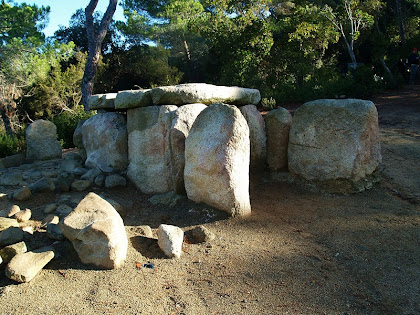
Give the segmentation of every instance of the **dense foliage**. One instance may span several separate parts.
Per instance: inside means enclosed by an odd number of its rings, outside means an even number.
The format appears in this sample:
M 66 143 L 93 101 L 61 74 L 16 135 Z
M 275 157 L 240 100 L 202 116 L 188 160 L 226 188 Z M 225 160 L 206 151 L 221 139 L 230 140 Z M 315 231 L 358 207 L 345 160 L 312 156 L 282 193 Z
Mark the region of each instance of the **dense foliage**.
M 420 45 L 420 0 L 249 0 L 121 0 L 119 4 L 124 8 L 125 20 L 112 22 L 104 40 L 94 90 L 95 94 L 189 82 L 202 82 L 258 88 L 264 99 L 263 105 L 270 108 L 288 101 L 303 101 L 324 97 L 366 97 L 384 88 L 393 87 L 405 82 L 404 62 L 412 48 Z M 59 126 L 60 138 L 67 147 L 72 145 L 70 135 L 78 119 L 82 118 L 79 107 L 81 98 L 80 85 L 86 61 L 87 49 L 84 8 L 76 11 L 69 22 L 69 26 L 60 28 L 53 38 L 46 39 L 42 31 L 48 21 L 49 7 L 14 3 L 8 0 L 2 0 L 0 7 L 0 111 L 2 118 L 0 144 L 18 140 L 13 135 L 22 134 L 24 127 L 34 119 L 43 118 L 55 121 Z M 96 12 L 93 16 L 95 29 L 99 26 L 103 14 Z

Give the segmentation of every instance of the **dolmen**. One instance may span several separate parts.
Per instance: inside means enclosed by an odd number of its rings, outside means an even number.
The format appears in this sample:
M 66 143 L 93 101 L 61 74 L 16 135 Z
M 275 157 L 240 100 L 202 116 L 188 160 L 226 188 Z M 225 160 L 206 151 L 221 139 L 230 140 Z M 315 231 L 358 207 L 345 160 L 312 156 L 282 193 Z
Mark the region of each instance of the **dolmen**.
M 117 93 L 92 95 L 89 99 L 89 108 L 97 110 L 98 114 L 81 124 L 75 134 L 79 148 L 86 152 L 86 165 L 107 173 L 126 172 L 128 178 L 144 193 L 153 194 L 173 191 L 178 194 L 186 194 L 190 200 L 206 204 L 235 216 L 245 216 L 250 214 L 249 177 L 250 172 L 268 169 L 273 172 L 288 171 L 295 180 L 312 184 L 326 191 L 336 193 L 351 193 L 370 188 L 375 180 L 378 166 L 381 160 L 377 112 L 373 102 L 353 99 L 341 100 L 319 100 L 307 103 L 296 110 L 294 117 L 284 108 L 278 108 L 262 115 L 256 106 L 261 100 L 260 92 L 254 89 L 211 85 L 202 83 L 195 83 L 149 89 L 122 91 Z

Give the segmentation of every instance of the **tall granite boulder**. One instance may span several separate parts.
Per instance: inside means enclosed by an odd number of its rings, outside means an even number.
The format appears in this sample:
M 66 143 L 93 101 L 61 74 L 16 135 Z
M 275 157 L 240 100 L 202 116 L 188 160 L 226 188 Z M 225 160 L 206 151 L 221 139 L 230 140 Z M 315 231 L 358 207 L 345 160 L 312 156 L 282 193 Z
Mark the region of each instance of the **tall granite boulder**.
M 192 127 L 185 144 L 185 167 L 184 174 L 185 186 L 188 198 L 196 202 L 202 202 L 228 213 L 233 216 L 244 216 L 250 214 L 251 210 L 249 195 L 249 172 L 250 150 L 249 129 L 246 121 L 237 107 L 222 104 L 215 104 L 208 107 L 199 114 Z
M 84 122 L 82 128 L 83 140 L 83 144 L 86 151 L 87 157 L 85 164 L 91 168 L 97 167 L 104 172 L 110 172 L 114 170 L 123 170 L 127 167 L 128 161 L 127 134 L 127 123 L 124 115 L 112 112 L 108 112 L 95 115 Z
M 71 241 L 82 262 L 86 264 L 91 264 L 100 268 L 111 269 L 120 267 L 126 259 L 128 244 L 126 233 L 122 218 L 111 204 L 107 201 L 94 193 L 89 193 L 77 206 L 75 209 L 60 222 L 61 229 L 65 237 Z
M 260 170 L 264 169 L 265 167 L 267 155 L 267 141 L 264 118 L 263 117 L 255 105 L 247 105 L 239 108 L 244 117 L 248 123 L 250 139 L 250 165 L 251 169 Z
M 184 176 L 185 158 L 185 142 L 191 128 L 196 118 L 207 106 L 203 104 L 198 103 L 194 104 L 190 104 L 179 107 L 175 112 L 170 131 L 169 138 L 171 154 L 171 163 L 173 191 L 178 194 L 185 194 Z
M 304 179 L 315 183 L 328 191 L 342 193 L 361 191 L 372 184 L 370 175 L 374 173 L 381 161 L 381 156 L 379 139 L 378 116 L 375 105 L 370 101 L 354 99 L 344 100 L 318 100 L 306 103 L 296 110 L 290 132 L 289 151 L 289 169 L 292 174 Z
M 287 154 L 289 138 L 289 133 L 292 122 L 292 118 L 290 113 L 284 108 L 278 108 L 273 110 L 272 110 L 264 116 L 266 126 L 267 140 L 267 163 L 270 170 L 274 171 L 278 171 L 286 168 L 288 164 L 287 159 Z
M 57 128 L 52 122 L 44 120 L 37 120 L 30 124 L 25 133 L 26 140 L 27 144 L 27 158 L 31 160 L 45 160 L 56 159 L 61 158 L 62 151 L 61 146 L 57 138 Z
M 127 123 L 129 156 L 129 163 L 127 175 L 132 182 L 144 193 L 162 193 L 167 192 L 172 189 L 169 140 L 169 134 L 174 114 L 178 107 L 171 105 L 157 106 L 142 107 L 128 110 L 127 115 L 128 119 Z
M 78 152 L 80 156 L 81 156 L 83 160 L 86 160 L 87 157 L 85 148 L 83 142 L 83 138 L 82 127 L 85 121 L 86 120 L 82 120 L 80 121 L 79 121 L 73 135 L 73 144 L 78 148 Z

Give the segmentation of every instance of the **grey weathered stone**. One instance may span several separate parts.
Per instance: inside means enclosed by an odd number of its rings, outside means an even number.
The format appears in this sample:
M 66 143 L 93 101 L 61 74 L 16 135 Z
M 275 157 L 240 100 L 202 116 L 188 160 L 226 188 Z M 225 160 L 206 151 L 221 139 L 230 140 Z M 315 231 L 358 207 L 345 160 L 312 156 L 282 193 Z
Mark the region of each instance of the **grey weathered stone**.
M 55 203 L 51 203 L 53 204 L 49 204 L 45 206 L 44 211 L 45 214 L 49 214 L 55 211 L 58 205 Z
M 250 168 L 257 170 L 261 170 L 265 168 L 266 161 L 267 155 L 267 141 L 265 125 L 264 119 L 259 111 L 255 105 L 247 105 L 239 108 L 247 122 L 249 128 L 250 140 Z
M 130 90 L 122 91 L 118 92 L 115 102 L 115 108 L 118 110 L 135 108 L 148 106 L 152 105 L 152 101 L 150 93 L 150 90 L 146 89 L 147 90 Z
M 75 179 L 74 175 L 70 173 L 64 172 L 58 176 L 56 186 L 60 191 L 67 192 L 69 191 L 72 183 Z
M 97 94 L 93 95 L 88 98 L 88 106 L 89 110 L 105 109 L 109 109 L 111 110 L 115 109 L 115 105 L 114 104 L 117 93 L 109 93 L 107 94 Z
M 65 239 L 65 237 L 59 225 L 55 223 L 49 223 L 47 226 L 47 236 L 51 239 L 60 241 Z
M 175 226 L 169 225 L 161 224 L 158 229 L 158 244 L 161 249 L 165 254 L 167 256 L 171 258 L 175 257 L 176 258 L 180 258 L 182 252 L 182 248 L 184 233 L 180 228 Z
M 83 143 L 87 153 L 86 166 L 90 168 L 96 167 L 105 172 L 109 172 L 113 170 L 124 170 L 127 166 L 128 161 L 127 156 L 127 126 L 125 116 L 118 113 L 107 112 L 109 113 L 98 114 L 85 121 L 82 128 L 83 136 Z
M 29 209 L 25 209 L 20 211 L 14 215 L 15 217 L 18 222 L 25 222 L 29 221 L 32 215 L 32 211 Z
M 61 158 L 62 152 L 61 145 L 57 139 L 57 135 L 56 126 L 52 122 L 44 120 L 37 120 L 30 124 L 25 133 L 26 140 L 27 146 L 27 158 L 33 160 L 45 160 Z
M 99 187 L 103 187 L 105 183 L 105 178 L 107 177 L 103 174 L 99 174 L 99 175 L 95 177 L 94 182 L 95 185 Z
M 117 174 L 113 174 L 106 177 L 105 182 L 105 187 L 107 188 L 122 187 L 126 186 L 126 179 L 122 176 Z
M 64 172 L 73 173 L 74 170 L 79 167 L 82 167 L 81 163 L 79 161 L 72 159 L 63 159 L 61 166 L 61 167 Z
M 98 168 L 93 168 L 91 169 L 90 169 L 85 173 L 81 176 L 82 181 L 83 180 L 87 180 L 93 183 L 96 177 L 102 173 Z
M 71 189 L 77 191 L 84 191 L 88 189 L 92 184 L 93 183 L 87 180 L 75 180 L 71 185 Z
M 146 225 L 140 225 L 135 227 L 136 232 L 139 233 L 145 237 L 149 238 L 153 238 L 154 237 L 153 232 L 150 226 Z
M 3 168 L 16 167 L 20 166 L 24 162 L 26 158 L 24 154 L 13 154 L 15 155 L 8 156 L 0 159 L 0 169 Z
M 185 186 L 188 198 L 196 202 L 203 202 L 216 208 L 229 213 L 233 216 L 241 216 L 250 214 L 251 210 L 249 196 L 249 168 L 250 150 L 249 129 L 246 121 L 237 107 L 221 104 L 214 104 L 202 111 L 195 121 L 186 140 L 185 155 L 185 169 L 184 174 Z
M 18 282 L 23 283 L 31 281 L 43 268 L 49 262 L 54 258 L 54 252 L 52 247 L 46 247 L 24 253 L 21 253 L 13 257 L 7 266 L 5 272 L 6 276 L 10 279 Z
M 4 264 L 7 264 L 12 258 L 18 254 L 27 252 L 27 247 L 24 241 L 17 243 L 5 247 L 1 249 L 0 250 L 0 256 L 2 259 Z
M 32 193 L 45 192 L 51 192 L 55 190 L 55 185 L 51 178 L 45 177 L 41 178 L 41 179 L 30 185 L 29 184 L 29 189 L 30 189 Z
M 78 153 L 74 152 L 68 152 L 63 156 L 62 160 L 73 160 L 79 162 L 81 164 L 83 164 L 84 160 L 82 156 Z
M 132 182 L 144 193 L 163 193 L 169 191 L 172 187 L 171 181 L 170 158 L 170 153 L 168 137 L 174 112 L 177 108 L 176 106 L 151 106 L 127 110 L 127 123 L 129 150 L 129 163 L 127 175 Z
M 61 204 L 56 208 L 55 212 L 58 216 L 63 217 L 67 215 L 72 212 L 73 208 L 67 205 L 63 204 Z
M 86 151 L 84 147 L 83 140 L 82 126 L 85 121 L 86 120 L 83 120 L 79 121 L 73 135 L 73 144 L 78 148 L 78 152 L 81 157 L 82 157 L 83 161 L 85 161 L 87 156 L 86 155 Z
M 9 228 L 10 227 L 19 227 L 19 224 L 16 219 L 0 217 L 0 232 L 5 230 Z M 14 212 L 13 216 L 15 214 Z
M 172 189 L 178 194 L 185 194 L 184 176 L 185 160 L 185 141 L 194 122 L 197 117 L 207 106 L 203 104 L 198 103 L 196 104 L 190 104 L 179 107 L 174 114 L 174 119 L 172 120 L 172 124 L 169 135 L 171 163 Z
M 30 199 L 32 194 L 31 193 L 30 189 L 28 187 L 24 186 L 17 190 L 13 193 L 13 199 L 19 201 L 25 201 Z
M 116 268 L 122 265 L 126 257 L 128 243 L 124 225 L 120 216 L 110 203 L 93 193 L 89 193 L 79 204 L 60 224 L 63 233 L 72 243 L 82 262 L 88 264 L 92 264 L 98 267 L 111 269 Z
M 352 99 L 344 100 L 319 100 L 306 103 L 296 110 L 290 132 L 289 151 L 289 169 L 292 174 L 308 181 L 313 182 L 331 192 L 339 192 L 343 193 L 363 190 L 368 182 L 367 177 L 374 173 L 381 160 L 378 124 L 378 115 L 375 105 L 369 101 Z
M 6 173 L 1 175 L 0 178 L 0 185 L 7 186 L 14 186 L 19 185 L 19 184 L 23 179 L 23 177 L 21 173 L 16 172 L 12 172 L 10 173 Z
M 209 105 L 214 103 L 221 102 L 236 105 L 258 104 L 261 99 L 260 93 L 258 90 L 238 87 L 217 86 L 203 83 L 190 83 L 173 86 L 167 86 L 154 88 L 151 92 L 153 104 L 158 105 L 169 104 L 180 105 L 196 103 L 201 103 Z
M 73 175 L 78 176 L 82 176 L 89 171 L 88 170 L 88 169 L 84 167 L 77 167 L 72 171 Z
M 18 227 L 9 227 L 1 232 L 0 235 L 0 247 L 1 247 L 14 244 L 19 242 L 23 240 L 24 238 L 24 234 L 22 230 Z
M 289 137 L 289 133 L 292 122 L 292 117 L 290 113 L 284 108 L 278 108 L 271 111 L 264 116 L 266 126 L 267 142 L 267 162 L 269 169 L 274 171 L 278 171 L 282 169 L 287 168 L 288 163 L 287 157 Z
M 175 206 L 179 201 L 183 199 L 183 196 L 177 194 L 173 191 L 169 191 L 168 193 L 162 194 L 152 196 L 148 201 L 154 205 L 159 205 L 157 204 L 165 205 L 171 207 Z
M 191 230 L 190 232 L 192 236 L 195 243 L 209 242 L 215 239 L 215 235 L 204 226 L 200 225 Z

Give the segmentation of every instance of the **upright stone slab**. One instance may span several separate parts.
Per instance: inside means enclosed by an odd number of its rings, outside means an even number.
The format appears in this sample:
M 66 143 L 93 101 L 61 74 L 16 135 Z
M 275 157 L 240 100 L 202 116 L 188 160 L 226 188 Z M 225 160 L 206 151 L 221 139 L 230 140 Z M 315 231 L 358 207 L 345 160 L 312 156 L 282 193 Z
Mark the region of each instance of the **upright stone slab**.
M 185 194 L 184 176 L 185 158 L 185 142 L 191 128 L 196 118 L 207 106 L 203 104 L 197 103 L 182 106 L 178 108 L 174 114 L 175 118 L 173 119 L 169 137 L 171 153 L 171 162 L 173 190 L 178 194 Z
M 249 194 L 249 169 L 250 149 L 249 130 L 246 120 L 236 107 L 223 104 L 214 104 L 202 111 L 193 124 L 185 144 L 185 169 L 184 173 L 185 185 L 188 198 L 196 202 L 202 202 L 235 216 L 243 216 L 251 213 Z
M 289 133 L 292 122 L 292 118 L 290 113 L 284 108 L 278 108 L 271 111 L 264 116 L 265 120 L 267 137 L 267 163 L 270 170 L 274 171 L 278 171 L 287 167 L 288 163 L 287 160 L 287 156 L 289 137 Z
M 61 158 L 62 151 L 61 146 L 57 138 L 57 128 L 52 122 L 44 120 L 37 120 L 30 124 L 25 133 L 26 140 L 27 144 L 27 158 L 31 160 L 43 160 L 56 159 Z
M 87 156 L 86 155 L 86 150 L 85 150 L 83 142 L 83 138 L 82 127 L 85 121 L 86 120 L 83 120 L 79 121 L 73 135 L 73 141 L 74 145 L 78 148 L 78 152 L 80 156 L 81 156 L 83 160 L 86 160 Z
M 247 121 L 250 133 L 250 163 L 251 169 L 260 170 L 265 168 L 266 161 L 267 155 L 267 142 L 265 126 L 264 118 L 262 116 L 255 105 L 247 105 L 239 108 L 240 110 L 246 120 Z
M 289 169 L 291 173 L 306 180 L 311 181 L 331 192 L 354 192 L 362 190 L 367 186 L 371 185 L 367 177 L 375 171 L 381 161 L 377 109 L 371 101 L 352 99 L 344 100 L 319 100 L 306 103 L 296 110 L 290 132 L 289 151 Z
M 78 205 L 75 209 L 60 222 L 60 226 L 65 237 L 71 241 L 82 262 L 88 264 L 92 264 L 100 268 L 111 269 L 120 267 L 126 259 L 128 244 L 126 233 L 123 221 L 118 213 L 112 205 L 104 199 L 94 193 L 89 193 Z
M 87 156 L 85 164 L 91 168 L 95 167 L 104 172 L 110 172 L 114 170 L 124 170 L 127 166 L 128 162 L 127 135 L 127 126 L 125 116 L 118 113 L 109 112 L 107 113 L 98 114 L 85 121 L 82 127 L 83 141 Z
M 170 163 L 169 132 L 174 112 L 177 108 L 176 106 L 167 105 L 159 107 L 154 106 L 131 109 L 127 111 L 128 122 L 127 127 L 128 133 L 129 163 L 127 175 L 143 193 L 163 193 L 172 189 L 171 176 L 172 173 Z
M 232 87 L 222 86 L 218 86 L 202 83 L 191 83 L 172 86 L 167 86 L 154 88 L 150 91 L 153 103 L 153 104 L 158 105 L 169 104 L 182 105 L 196 103 L 202 103 L 208 105 L 215 103 L 220 102 L 236 105 L 245 105 L 252 104 L 256 105 L 261 99 L 260 93 L 258 90 L 233 86 Z

